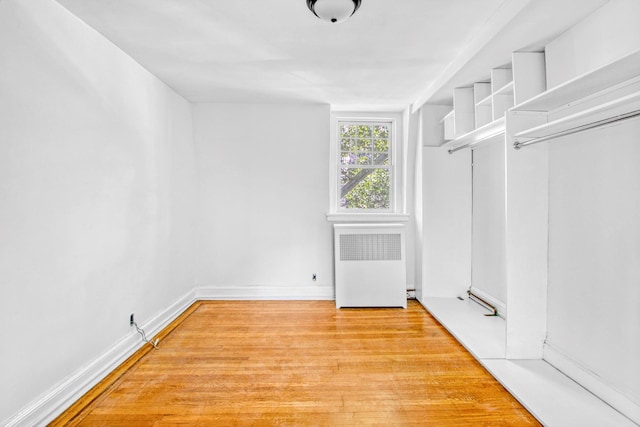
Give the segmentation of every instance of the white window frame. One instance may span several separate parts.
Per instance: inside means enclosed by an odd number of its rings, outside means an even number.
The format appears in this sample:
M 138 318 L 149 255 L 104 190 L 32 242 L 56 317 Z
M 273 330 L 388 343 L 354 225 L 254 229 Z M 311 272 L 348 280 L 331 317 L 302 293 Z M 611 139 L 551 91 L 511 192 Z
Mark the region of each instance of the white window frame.
M 407 221 L 409 216 L 403 212 L 404 182 L 403 169 L 404 154 L 402 148 L 404 144 L 403 137 L 403 118 L 402 113 L 369 113 L 347 112 L 332 112 L 330 130 L 331 134 L 330 157 L 330 191 L 329 212 L 327 216 L 329 221 L 339 222 L 344 220 L 355 221 Z M 341 159 L 339 122 L 366 122 L 377 123 L 386 122 L 391 123 L 390 140 L 391 145 L 390 158 L 390 208 L 382 210 L 378 209 L 341 209 L 339 204 Z

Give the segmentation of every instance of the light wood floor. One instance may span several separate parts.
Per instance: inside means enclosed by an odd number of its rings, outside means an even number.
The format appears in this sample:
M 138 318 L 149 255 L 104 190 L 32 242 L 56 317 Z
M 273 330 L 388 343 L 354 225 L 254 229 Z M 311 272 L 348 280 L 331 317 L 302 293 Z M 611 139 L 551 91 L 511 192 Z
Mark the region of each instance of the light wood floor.
M 125 372 L 98 388 L 97 398 L 87 397 L 51 425 L 93 426 L 341 426 L 364 425 L 395 426 L 528 426 L 540 424 L 500 385 L 415 301 L 410 301 L 407 309 L 336 309 L 333 301 L 213 301 L 197 303 L 161 341 L 158 350 L 147 351 L 137 362 L 123 368 Z

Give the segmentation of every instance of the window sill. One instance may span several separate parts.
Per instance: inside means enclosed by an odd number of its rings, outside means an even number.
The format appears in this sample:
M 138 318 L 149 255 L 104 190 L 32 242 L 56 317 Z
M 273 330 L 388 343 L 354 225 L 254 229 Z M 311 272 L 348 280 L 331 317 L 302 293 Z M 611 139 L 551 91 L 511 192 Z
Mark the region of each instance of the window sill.
M 326 216 L 328 221 L 333 223 L 346 222 L 352 223 L 387 222 L 405 223 L 409 221 L 410 215 L 408 214 L 386 213 L 328 213 Z

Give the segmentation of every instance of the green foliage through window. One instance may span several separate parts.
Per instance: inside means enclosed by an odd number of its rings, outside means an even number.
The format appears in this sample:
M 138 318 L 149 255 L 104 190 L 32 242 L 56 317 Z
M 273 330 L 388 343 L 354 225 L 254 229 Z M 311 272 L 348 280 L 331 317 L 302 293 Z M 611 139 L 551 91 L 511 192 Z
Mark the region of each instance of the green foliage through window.
M 355 122 L 339 122 L 340 138 L 340 209 L 387 210 L 391 208 L 391 123 Z

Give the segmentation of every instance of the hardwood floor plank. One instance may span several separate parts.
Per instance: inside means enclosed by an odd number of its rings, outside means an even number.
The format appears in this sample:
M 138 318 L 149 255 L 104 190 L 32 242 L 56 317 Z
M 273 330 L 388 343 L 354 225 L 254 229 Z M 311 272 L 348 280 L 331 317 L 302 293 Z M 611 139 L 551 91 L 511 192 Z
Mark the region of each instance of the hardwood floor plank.
M 101 387 L 99 396 L 88 399 L 75 416 L 60 417 L 63 422 L 54 425 L 91 426 L 250 426 L 255 425 L 308 426 L 392 425 L 477 426 L 488 425 L 531 426 L 540 424 L 501 386 L 416 301 L 410 301 L 408 309 L 336 309 L 332 301 L 202 301 L 168 333 L 164 333 L 158 350 L 148 351 L 107 385 Z

